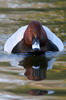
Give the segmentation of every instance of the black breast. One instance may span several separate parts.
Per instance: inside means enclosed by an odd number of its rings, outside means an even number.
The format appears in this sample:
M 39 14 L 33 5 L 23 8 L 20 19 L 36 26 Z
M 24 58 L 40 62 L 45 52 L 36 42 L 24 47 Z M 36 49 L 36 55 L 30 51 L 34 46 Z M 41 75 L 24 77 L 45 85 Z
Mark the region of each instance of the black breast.
M 25 53 L 30 51 L 31 49 L 31 47 L 28 47 L 23 41 L 22 39 L 17 45 L 13 48 L 12 53 Z
M 48 39 L 46 43 L 46 47 L 47 51 L 59 51 L 58 47 L 50 40 Z

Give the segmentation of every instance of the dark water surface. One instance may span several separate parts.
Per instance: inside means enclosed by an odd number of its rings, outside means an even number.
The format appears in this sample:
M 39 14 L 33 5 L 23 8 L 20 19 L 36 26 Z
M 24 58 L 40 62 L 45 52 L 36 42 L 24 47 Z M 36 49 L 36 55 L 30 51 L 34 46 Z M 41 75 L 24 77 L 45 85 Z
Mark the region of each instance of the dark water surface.
M 66 100 L 66 0 L 25 0 L 0 0 L 0 100 Z M 48 52 L 44 55 L 38 56 L 34 56 L 26 54 L 21 54 L 17 55 L 11 54 L 10 55 L 3 51 L 4 44 L 7 39 L 20 27 L 27 24 L 32 20 L 36 20 L 40 21 L 43 25 L 45 25 L 51 29 L 63 42 L 65 47 L 64 51 L 62 53 L 58 53 Z

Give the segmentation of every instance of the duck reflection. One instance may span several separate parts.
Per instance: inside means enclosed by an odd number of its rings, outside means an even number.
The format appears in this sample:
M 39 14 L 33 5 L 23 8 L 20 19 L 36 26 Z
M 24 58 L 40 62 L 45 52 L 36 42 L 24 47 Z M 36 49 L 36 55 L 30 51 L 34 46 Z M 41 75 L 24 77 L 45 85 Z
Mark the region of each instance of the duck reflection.
M 37 81 L 46 79 L 46 71 L 51 68 L 53 67 L 51 66 L 50 68 L 50 65 L 53 65 L 51 63 L 52 61 L 51 60 L 46 58 L 47 57 L 41 56 L 29 56 L 27 57 L 21 61 L 20 60 L 19 65 L 24 66 L 24 67 L 26 70 L 26 72 L 24 73 L 26 77 L 30 80 L 36 80 Z
M 48 94 L 48 91 L 46 90 L 34 89 L 30 90 L 27 92 L 32 95 L 43 95 Z
M 32 95 L 37 95 L 37 96 L 41 95 L 52 94 L 56 91 L 48 90 L 36 89 L 32 89 L 27 92 Z

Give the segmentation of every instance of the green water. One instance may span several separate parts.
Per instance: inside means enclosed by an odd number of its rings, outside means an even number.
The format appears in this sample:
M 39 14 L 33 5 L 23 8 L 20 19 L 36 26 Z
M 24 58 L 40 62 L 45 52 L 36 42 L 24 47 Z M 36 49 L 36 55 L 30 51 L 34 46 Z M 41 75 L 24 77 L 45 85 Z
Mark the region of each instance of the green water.
M 0 100 L 66 100 L 66 0 L 26 0 L 0 0 Z M 23 54 L 21 55 L 15 55 L 13 54 L 9 55 L 3 51 L 3 48 L 6 41 L 16 30 L 22 26 L 27 24 L 33 20 L 36 20 L 40 22 L 44 25 L 48 27 L 63 41 L 64 45 L 64 51 L 60 54 L 54 53 L 53 55 L 49 54 L 47 58 L 46 58 L 43 56 L 28 56 Z M 51 69 L 50 67 L 48 70 L 48 62 L 51 61 L 52 61 L 53 64 Z M 39 68 L 39 70 L 33 70 L 35 69 L 31 67 L 34 66 L 38 66 Z M 36 77 L 34 76 L 37 75 Z

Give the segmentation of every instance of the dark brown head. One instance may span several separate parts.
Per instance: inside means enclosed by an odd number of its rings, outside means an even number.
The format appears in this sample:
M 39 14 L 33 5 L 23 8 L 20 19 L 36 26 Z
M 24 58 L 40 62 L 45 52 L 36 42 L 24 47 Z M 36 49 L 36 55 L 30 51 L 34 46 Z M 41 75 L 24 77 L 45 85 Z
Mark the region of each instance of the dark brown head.
M 40 50 L 41 46 L 44 46 L 47 39 L 47 37 L 46 33 L 43 28 L 40 22 L 36 21 L 32 21 L 28 26 L 24 34 L 24 38 L 22 39 L 24 39 L 24 43 L 29 47 L 29 46 L 33 48 L 31 49 L 36 49 Z

